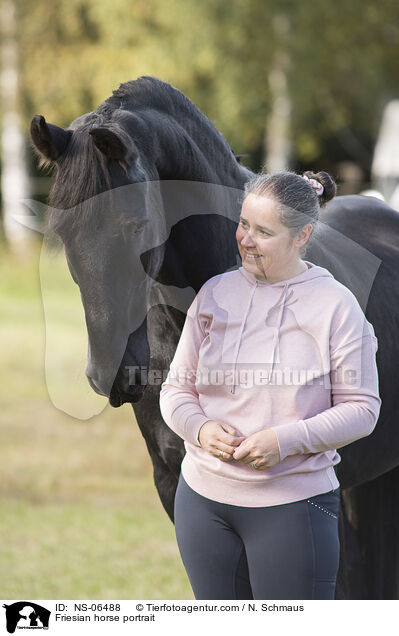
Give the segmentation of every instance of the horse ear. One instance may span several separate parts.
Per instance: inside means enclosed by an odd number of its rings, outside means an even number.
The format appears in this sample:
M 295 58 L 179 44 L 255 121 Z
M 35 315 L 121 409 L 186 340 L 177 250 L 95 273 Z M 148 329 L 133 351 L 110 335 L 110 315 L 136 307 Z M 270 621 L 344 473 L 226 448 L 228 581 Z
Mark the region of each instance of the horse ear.
M 100 151 L 107 157 L 114 160 L 125 160 L 128 151 L 121 138 L 113 131 L 105 127 L 98 127 L 89 131 L 89 133 L 92 137 L 95 144 Z
M 65 150 L 72 135 L 72 130 L 67 130 L 55 125 L 46 123 L 45 118 L 41 115 L 35 115 L 31 121 L 30 130 L 30 134 L 31 140 L 34 146 L 46 159 L 55 161 Z

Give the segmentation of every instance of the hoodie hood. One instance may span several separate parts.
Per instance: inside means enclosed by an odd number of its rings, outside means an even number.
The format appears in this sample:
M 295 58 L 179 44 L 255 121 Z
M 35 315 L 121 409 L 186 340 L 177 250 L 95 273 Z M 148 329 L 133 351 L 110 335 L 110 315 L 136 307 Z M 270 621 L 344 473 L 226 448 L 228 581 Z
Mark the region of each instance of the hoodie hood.
M 257 288 L 264 286 L 274 288 L 281 288 L 282 292 L 275 306 L 279 308 L 277 320 L 273 335 L 272 354 L 272 362 L 267 381 L 268 383 L 271 379 L 273 372 L 276 351 L 280 334 L 280 328 L 282 321 L 284 310 L 288 298 L 289 288 L 298 285 L 304 284 L 317 278 L 326 277 L 333 278 L 332 274 L 326 269 L 311 262 L 305 260 L 303 261 L 307 266 L 307 270 L 289 279 L 284 280 L 271 283 L 266 280 L 258 279 L 255 274 L 251 273 L 242 266 L 237 269 L 247 281 L 251 288 L 247 305 L 241 324 L 239 335 L 234 353 L 233 374 L 233 384 L 231 389 L 231 393 L 235 393 L 236 379 L 236 368 L 239 350 L 243 332 L 254 294 Z

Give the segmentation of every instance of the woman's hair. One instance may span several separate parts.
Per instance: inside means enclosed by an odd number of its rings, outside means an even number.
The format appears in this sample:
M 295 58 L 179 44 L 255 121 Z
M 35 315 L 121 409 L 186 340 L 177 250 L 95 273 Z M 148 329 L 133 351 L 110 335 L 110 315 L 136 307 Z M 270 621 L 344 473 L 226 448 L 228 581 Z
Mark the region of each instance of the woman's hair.
M 316 173 L 307 170 L 302 176 L 291 171 L 281 171 L 269 174 L 265 173 L 255 174 L 244 186 L 242 202 L 249 193 L 261 196 L 270 196 L 275 199 L 280 222 L 289 229 L 291 237 L 294 238 L 308 223 L 312 223 L 312 231 L 306 244 L 300 248 L 301 258 L 305 255 L 311 241 L 314 237 L 318 222 L 319 210 L 336 195 L 337 187 L 335 182 L 328 173 L 323 171 Z M 318 195 L 311 183 L 304 176 L 317 181 L 322 184 L 324 189 L 322 194 Z

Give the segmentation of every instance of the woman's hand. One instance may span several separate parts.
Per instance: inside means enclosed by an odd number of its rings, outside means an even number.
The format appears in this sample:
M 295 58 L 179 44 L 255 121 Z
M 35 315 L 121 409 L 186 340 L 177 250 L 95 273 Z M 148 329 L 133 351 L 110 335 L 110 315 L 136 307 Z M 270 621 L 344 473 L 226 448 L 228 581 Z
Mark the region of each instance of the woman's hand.
M 237 435 L 237 431 L 230 425 L 220 421 L 213 420 L 209 420 L 202 425 L 198 436 L 201 446 L 212 455 L 223 461 L 231 461 L 233 457 L 233 453 L 245 438 Z
M 233 459 L 240 461 L 247 464 L 254 462 L 257 470 L 265 469 L 273 466 L 280 462 L 280 456 L 277 436 L 274 430 L 265 429 L 255 433 L 244 439 L 238 448 L 233 451 Z

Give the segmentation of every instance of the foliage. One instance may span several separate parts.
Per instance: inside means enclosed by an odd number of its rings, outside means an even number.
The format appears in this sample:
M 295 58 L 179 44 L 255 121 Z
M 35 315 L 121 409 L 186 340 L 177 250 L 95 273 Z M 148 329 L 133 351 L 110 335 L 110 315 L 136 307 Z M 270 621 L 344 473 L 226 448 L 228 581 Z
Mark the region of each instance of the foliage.
M 144 74 L 155 75 L 176 85 L 211 119 L 237 152 L 253 152 L 262 142 L 270 106 L 270 73 L 279 54 L 284 53 L 288 61 L 287 78 L 292 105 L 292 138 L 298 161 L 312 161 L 320 154 L 323 140 L 335 135 L 350 157 L 366 164 L 370 160 L 369 151 L 361 140 L 375 139 L 383 105 L 398 92 L 399 69 L 396 63 L 399 51 L 399 4 L 392 0 L 353 0 L 349 3 L 343 0 L 320 0 L 316 5 L 308 0 L 275 2 L 271 0 L 177 0 L 137 0 L 133 3 L 117 0 L 110 3 L 100 0 L 36 0 L 34 13 L 28 0 L 19 0 L 20 42 L 22 64 L 24 109 L 27 126 L 32 114 L 41 113 L 51 122 L 66 126 L 74 118 L 97 107 L 120 83 Z M 284 18 L 288 26 L 285 32 L 276 27 L 279 18 Z

